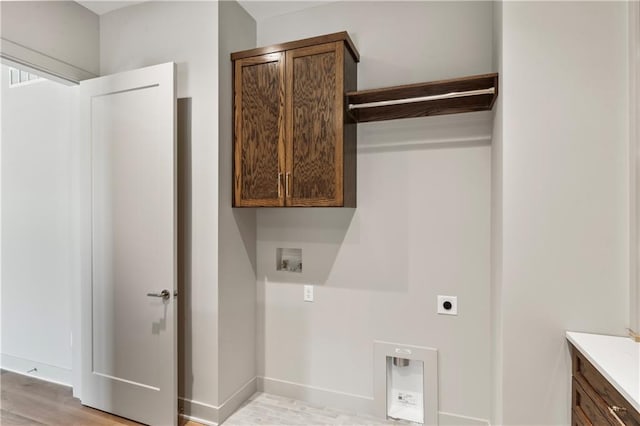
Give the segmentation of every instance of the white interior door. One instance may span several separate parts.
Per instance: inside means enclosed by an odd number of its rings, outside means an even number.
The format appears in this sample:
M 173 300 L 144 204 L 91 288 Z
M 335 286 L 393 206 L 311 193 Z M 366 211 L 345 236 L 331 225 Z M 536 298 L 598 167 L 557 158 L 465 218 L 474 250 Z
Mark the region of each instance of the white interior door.
M 81 141 L 91 147 L 91 271 L 89 279 L 82 283 L 81 398 L 83 404 L 150 425 L 175 425 L 177 420 L 176 283 L 176 125 L 175 64 L 169 63 L 81 82 L 79 91 Z

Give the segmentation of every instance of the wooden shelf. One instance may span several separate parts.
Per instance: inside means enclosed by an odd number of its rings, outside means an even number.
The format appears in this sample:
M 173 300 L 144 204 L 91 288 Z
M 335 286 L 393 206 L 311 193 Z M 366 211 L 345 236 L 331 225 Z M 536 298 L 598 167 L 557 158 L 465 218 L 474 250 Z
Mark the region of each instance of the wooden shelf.
M 467 77 L 377 89 L 348 92 L 346 96 L 350 114 L 358 122 L 378 121 L 407 118 L 462 113 L 467 112 L 491 110 L 498 95 L 498 73 L 492 73 Z

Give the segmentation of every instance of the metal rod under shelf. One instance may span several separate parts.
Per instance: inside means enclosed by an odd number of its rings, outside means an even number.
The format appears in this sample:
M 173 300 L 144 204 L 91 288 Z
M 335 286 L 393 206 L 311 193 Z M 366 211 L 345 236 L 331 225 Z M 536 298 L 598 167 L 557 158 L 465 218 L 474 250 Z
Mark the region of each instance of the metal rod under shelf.
M 445 94 L 402 99 L 371 102 L 359 104 L 349 104 L 349 110 L 376 107 L 405 104 L 438 100 L 447 99 L 451 99 L 469 96 L 473 96 L 489 94 L 495 94 L 495 87 L 490 88 L 460 92 L 453 92 Z

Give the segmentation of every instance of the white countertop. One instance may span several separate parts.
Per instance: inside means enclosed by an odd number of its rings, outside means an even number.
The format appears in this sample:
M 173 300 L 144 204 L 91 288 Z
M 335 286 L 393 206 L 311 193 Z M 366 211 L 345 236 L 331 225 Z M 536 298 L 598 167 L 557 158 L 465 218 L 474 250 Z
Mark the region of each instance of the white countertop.
M 628 401 L 640 413 L 640 343 L 633 342 L 632 338 L 573 332 L 566 332 L 567 338 L 594 366 Z

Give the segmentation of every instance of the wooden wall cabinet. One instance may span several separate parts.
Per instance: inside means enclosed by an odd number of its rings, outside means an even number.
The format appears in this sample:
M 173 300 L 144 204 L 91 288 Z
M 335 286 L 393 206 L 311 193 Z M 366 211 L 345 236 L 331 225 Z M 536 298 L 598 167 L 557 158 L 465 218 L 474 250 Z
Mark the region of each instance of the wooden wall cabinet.
M 345 93 L 357 89 L 356 63 L 360 60 L 358 53 L 346 31 L 277 45 L 233 53 L 231 57 L 234 64 L 234 180 L 233 207 L 356 207 L 356 123 L 348 113 Z

